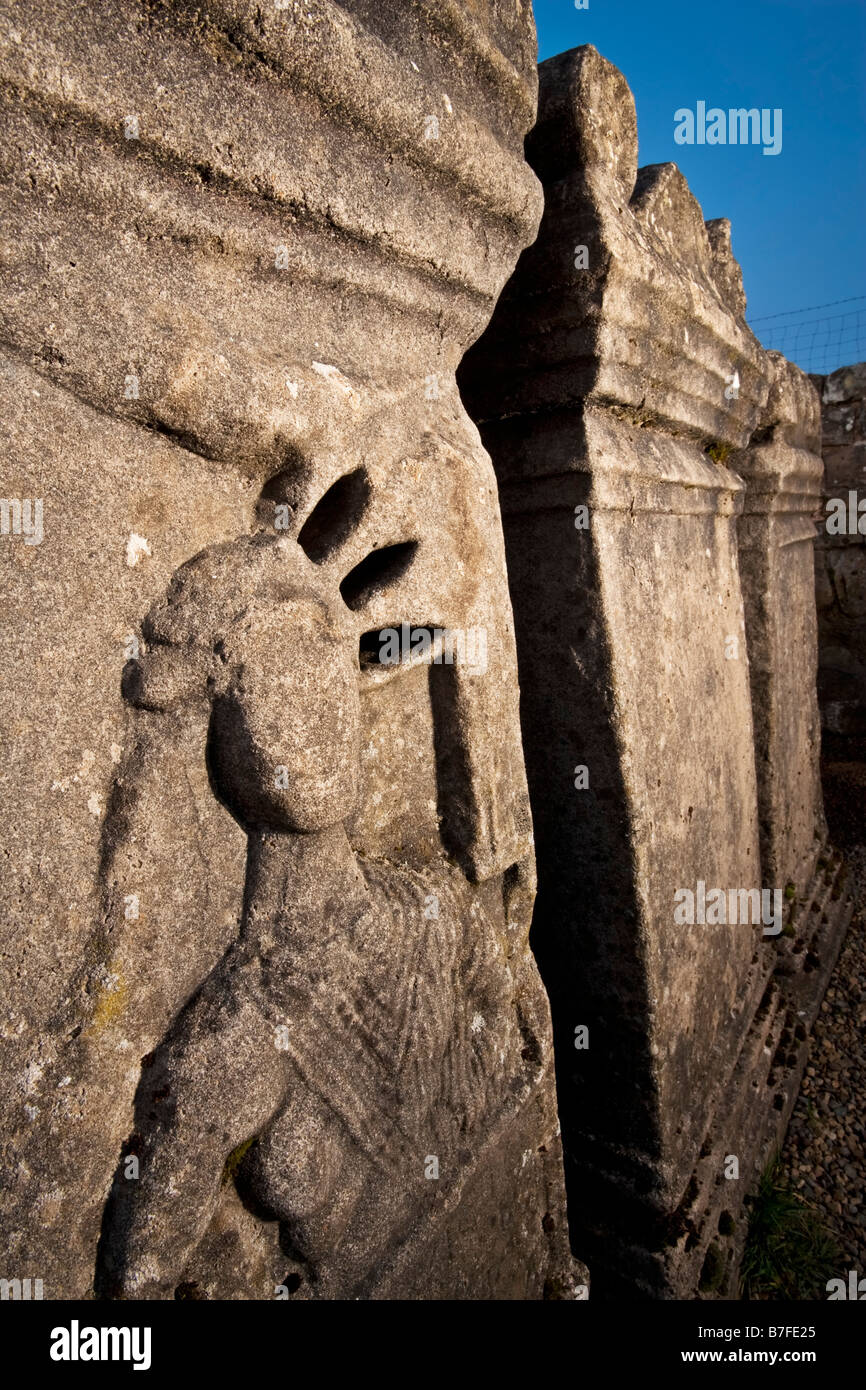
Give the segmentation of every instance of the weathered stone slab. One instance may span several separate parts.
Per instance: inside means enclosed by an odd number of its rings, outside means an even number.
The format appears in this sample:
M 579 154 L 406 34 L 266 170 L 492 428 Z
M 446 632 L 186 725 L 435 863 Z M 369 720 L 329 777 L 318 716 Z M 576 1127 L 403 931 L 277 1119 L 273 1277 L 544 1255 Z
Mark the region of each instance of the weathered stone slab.
M 103 1293 L 140 1297 L 467 1297 L 570 1296 L 575 1274 L 566 1241 L 547 1003 L 527 945 L 534 881 L 530 820 L 519 737 L 513 631 L 494 472 L 455 390 L 454 371 L 537 224 L 541 196 L 521 150 L 535 107 L 534 33 L 529 9 L 308 1 L 267 8 L 241 0 L 153 8 L 124 0 L 79 7 L 32 2 L 2 18 L 3 496 L 41 500 L 43 537 L 2 537 L 5 890 L 4 1275 L 41 1277 L 47 1298 Z M 435 632 L 384 666 L 381 629 Z
M 820 456 L 820 408 L 817 394 L 806 375 L 776 352 L 769 352 L 770 389 L 767 404 L 748 448 L 734 455 L 733 464 L 746 483 L 744 511 L 739 521 L 739 560 L 744 597 L 755 741 L 763 881 L 784 886 L 784 926 L 765 962 L 765 988 L 734 1091 L 751 1101 L 730 1117 L 725 1135 L 717 1127 L 719 1143 L 731 1144 L 735 1133 L 746 1135 L 745 1147 L 758 1171 L 780 1145 L 794 1105 L 807 1056 L 807 1041 L 850 921 L 853 906 L 845 890 L 846 871 L 840 857 L 828 843 L 820 777 L 820 724 L 816 683 L 818 656 L 814 553 L 815 519 L 819 516 L 823 466 Z M 726 1253 L 735 1270 L 746 1233 L 742 1222 L 729 1241 L 717 1240 L 711 1260 L 722 1263 Z
M 819 695 L 825 738 L 836 758 L 862 758 L 866 742 L 866 364 L 859 363 L 814 380 L 822 395 L 823 455 L 826 471 L 816 567 L 819 638 Z
M 820 455 L 820 407 L 816 392 L 804 373 L 773 351 L 767 357 L 772 375 L 768 402 L 750 448 L 736 455 L 735 466 L 746 482 L 746 503 L 739 525 L 740 570 L 746 603 L 746 625 L 756 745 L 762 864 L 765 880 L 803 890 L 809 884 L 825 833 L 820 782 L 820 724 L 817 695 L 817 618 L 813 601 L 815 520 L 819 513 L 823 465 Z
M 486 333 L 460 368 L 461 389 L 498 469 L 518 645 L 522 717 L 540 874 L 532 941 L 551 997 L 573 1242 L 591 1264 L 595 1293 L 673 1296 L 731 1288 L 744 1224 L 740 1213 L 797 1083 L 782 1094 L 779 1070 L 805 1053 L 785 1030 L 792 1004 L 775 983 L 786 881 L 808 883 L 819 851 L 813 621 L 803 509 L 812 506 L 819 464 L 796 432 L 815 428 L 809 384 L 772 365 L 744 322 L 745 299 L 726 220 L 707 223 L 674 165 L 638 169 L 635 107 L 622 75 L 588 46 L 542 63 L 539 119 L 526 151 L 546 190 L 539 240 L 523 254 Z M 780 438 L 751 452 L 751 481 L 741 478 L 737 460 L 771 416 Z M 752 569 L 740 570 L 744 534 Z M 762 472 L 774 480 L 765 506 Z

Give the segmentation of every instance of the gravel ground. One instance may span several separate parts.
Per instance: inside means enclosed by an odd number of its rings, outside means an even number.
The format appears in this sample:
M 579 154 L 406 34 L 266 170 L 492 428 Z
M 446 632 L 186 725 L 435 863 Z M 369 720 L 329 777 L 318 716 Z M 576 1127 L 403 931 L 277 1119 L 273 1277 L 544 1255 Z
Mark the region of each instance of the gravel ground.
M 849 889 L 856 902 L 854 918 L 816 1022 L 809 1061 L 782 1152 L 782 1165 L 794 1190 L 812 1204 L 838 1242 L 842 1258 L 839 1274 L 854 1268 L 866 1277 L 866 1032 L 866 763 L 834 763 L 824 768 L 826 806 L 832 842 L 844 853 L 849 871 Z

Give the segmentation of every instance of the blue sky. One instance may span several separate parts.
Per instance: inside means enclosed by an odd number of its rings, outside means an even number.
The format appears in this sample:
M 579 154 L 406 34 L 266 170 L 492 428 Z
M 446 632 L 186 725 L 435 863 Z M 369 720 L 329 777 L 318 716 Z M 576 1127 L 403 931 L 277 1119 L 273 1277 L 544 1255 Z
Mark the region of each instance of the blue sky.
M 624 72 L 636 99 L 640 164 L 676 161 L 708 218 L 730 217 L 734 251 L 743 268 L 749 318 L 766 346 L 778 347 L 807 370 L 825 371 L 866 357 L 866 160 L 863 153 L 866 118 L 866 0 L 655 0 L 589 0 L 589 9 L 577 10 L 573 0 L 534 0 L 540 59 L 588 42 Z M 737 107 L 782 108 L 783 142 L 778 156 L 765 156 L 758 145 L 676 145 L 674 113 L 679 107 L 695 110 L 698 101 L 726 110 Z

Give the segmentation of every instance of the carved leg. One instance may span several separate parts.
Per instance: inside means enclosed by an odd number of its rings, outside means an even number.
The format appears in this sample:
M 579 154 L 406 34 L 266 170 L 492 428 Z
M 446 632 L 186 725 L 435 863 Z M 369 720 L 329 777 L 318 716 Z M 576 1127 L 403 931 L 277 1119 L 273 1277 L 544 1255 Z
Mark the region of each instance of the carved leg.
M 169 1039 L 158 1051 L 146 1082 L 142 1083 L 136 1110 L 138 1134 L 131 1150 L 138 1159 L 138 1178 L 125 1176 L 128 1160 L 120 1162 L 101 1251 L 104 1292 L 135 1299 L 170 1297 L 193 1249 L 204 1233 L 216 1203 L 227 1157 L 241 1144 L 261 1132 L 281 1105 L 290 1075 L 285 1058 L 275 1047 L 273 1026 L 239 990 L 239 970 L 229 967 L 216 971 L 180 1019 Z

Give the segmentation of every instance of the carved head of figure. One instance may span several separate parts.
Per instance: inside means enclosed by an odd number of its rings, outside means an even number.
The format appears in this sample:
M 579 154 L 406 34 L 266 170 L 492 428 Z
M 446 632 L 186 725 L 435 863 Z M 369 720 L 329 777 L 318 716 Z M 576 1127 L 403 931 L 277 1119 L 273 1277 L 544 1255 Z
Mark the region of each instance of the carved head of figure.
M 339 606 L 316 570 L 294 541 L 258 535 L 212 547 L 187 563 L 175 575 L 165 597 L 150 612 L 143 626 L 149 650 L 130 666 L 125 682 L 127 696 L 140 707 L 165 711 L 191 699 L 211 701 L 208 741 L 208 763 L 215 792 L 246 830 L 307 833 L 336 824 L 354 811 L 358 793 L 360 701 L 358 687 L 357 637 L 344 624 Z
M 228 670 L 227 688 L 214 701 L 209 740 L 209 758 L 216 789 L 233 814 L 248 828 L 303 832 L 321 830 L 342 820 L 356 807 L 358 782 L 359 705 L 357 659 L 322 602 L 307 592 L 283 600 L 261 602 L 233 626 L 222 643 L 220 655 Z

